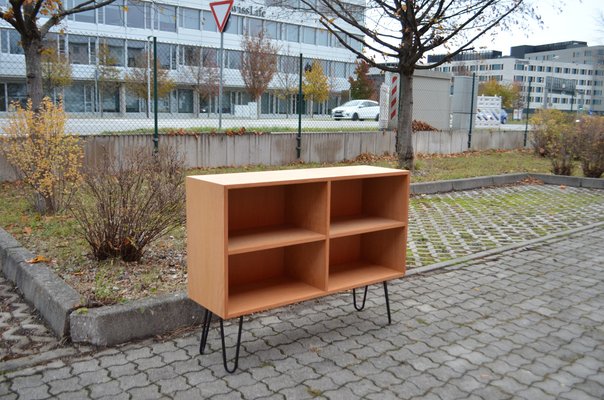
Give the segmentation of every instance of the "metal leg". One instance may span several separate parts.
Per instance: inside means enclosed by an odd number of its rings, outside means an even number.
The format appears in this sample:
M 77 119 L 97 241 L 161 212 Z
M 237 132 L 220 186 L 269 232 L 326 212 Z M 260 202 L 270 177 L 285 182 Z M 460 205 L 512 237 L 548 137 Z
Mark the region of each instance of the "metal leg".
M 389 326 L 391 323 L 391 314 L 389 300 L 388 294 L 387 281 L 384 281 L 383 283 L 385 299 L 387 309 L 388 321 Z
M 204 316 L 204 318 L 202 328 L 202 335 L 201 337 L 199 353 L 203 355 L 205 348 L 207 341 L 210 325 L 213 314 L 213 313 L 206 309 Z
M 222 347 L 223 364 L 225 369 L 228 373 L 233 373 L 237 369 L 238 365 L 239 354 L 241 341 L 242 328 L 243 316 L 239 317 L 238 332 L 236 347 L 236 351 L 235 356 L 233 368 L 229 369 L 227 364 L 226 355 L 225 337 L 224 333 L 223 320 L 224 319 L 220 318 L 220 327 Z
M 356 290 L 354 289 L 352 290 L 353 294 L 353 302 L 354 306 L 357 311 L 360 311 L 364 309 L 367 295 L 368 287 L 369 286 L 365 286 L 364 290 L 363 301 L 361 306 L 359 307 L 357 306 L 356 295 Z

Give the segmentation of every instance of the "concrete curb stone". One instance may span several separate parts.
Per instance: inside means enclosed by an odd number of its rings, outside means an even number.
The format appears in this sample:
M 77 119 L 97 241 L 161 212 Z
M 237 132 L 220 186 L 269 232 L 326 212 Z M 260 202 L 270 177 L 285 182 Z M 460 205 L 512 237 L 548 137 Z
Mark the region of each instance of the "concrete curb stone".
M 547 184 L 564 185 L 576 187 L 580 187 L 598 189 L 604 189 L 604 179 L 600 178 L 590 178 L 584 177 L 564 176 L 557 175 L 537 174 L 530 174 L 531 176 L 540 180 Z
M 529 177 L 530 174 L 521 173 L 517 174 L 511 174 L 491 176 L 438 181 L 415 183 L 411 184 L 411 194 L 432 194 L 455 191 L 467 190 L 500 185 L 511 184 L 516 183 Z
M 95 345 L 106 346 L 125 342 L 135 339 L 166 333 L 179 328 L 199 323 L 201 320 L 203 308 L 187 298 L 186 291 L 137 300 L 122 304 L 91 309 L 80 308 L 80 294 L 66 284 L 49 268 L 43 264 L 30 264 L 25 261 L 34 256 L 24 248 L 9 234 L 0 227 L 0 269 L 4 275 L 18 286 L 27 301 L 33 304 L 60 338 L 70 336 L 73 342 L 87 342 Z M 411 194 L 430 194 L 515 183 L 530 177 L 538 179 L 548 184 L 604 189 L 604 179 L 568 177 L 540 174 L 510 174 L 504 175 L 411 184 Z M 439 267 L 457 264 L 452 261 Z M 431 270 L 437 266 L 429 266 Z
M 204 309 L 194 302 L 188 299 L 186 292 L 180 292 L 132 301 L 127 303 L 91 309 L 80 309 L 70 315 L 71 338 L 74 343 L 81 342 L 102 346 L 108 346 L 150 336 L 167 333 L 179 328 L 196 324 L 201 322 Z
M 53 331 L 62 339 L 69 336 L 69 313 L 80 306 L 80 294 L 68 285 L 60 278 L 44 263 L 31 264 L 26 261 L 35 257 L 30 251 L 20 246 L 15 246 L 16 240 L 6 240 L 8 233 L 0 228 L 0 269 L 7 279 L 11 280 L 19 288 L 25 299 L 31 303 L 48 323 Z M 7 248 L 4 246 L 12 246 Z

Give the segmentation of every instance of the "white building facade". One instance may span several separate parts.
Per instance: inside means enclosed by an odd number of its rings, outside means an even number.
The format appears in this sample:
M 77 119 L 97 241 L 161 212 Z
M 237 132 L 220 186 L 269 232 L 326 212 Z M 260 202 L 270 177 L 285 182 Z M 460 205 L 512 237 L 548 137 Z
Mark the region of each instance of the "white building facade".
M 521 92 L 523 108 L 529 107 L 530 113 L 537 109 L 550 108 L 568 111 L 604 114 L 604 98 L 603 94 L 604 74 L 604 46 L 563 49 L 545 52 L 527 54 L 522 58 L 506 57 L 490 59 L 455 61 L 440 66 L 436 70 L 458 74 L 470 74 L 475 73 L 478 81 L 482 82 L 493 79 L 506 84 L 517 83 L 521 84 Z M 530 97 L 528 94 L 530 82 Z
M 152 50 L 152 36 L 157 38 L 158 60 L 176 86 L 170 94 L 160 99 L 158 111 L 189 116 L 205 112 L 215 113 L 219 109 L 217 96 L 204 100 L 195 92 L 189 72 L 195 62 L 217 66 L 219 60 L 220 36 L 211 13 L 208 0 L 165 0 L 154 2 L 127 0 L 118 0 L 111 5 L 95 10 L 71 15 L 47 36 L 45 45 L 68 57 L 72 67 L 72 85 L 61 89 L 66 111 L 73 113 L 105 113 L 134 116 L 143 115 L 152 104 L 149 100 L 131 93 L 124 82 L 109 87 L 99 84 L 99 51 L 102 45 L 108 49 L 122 78 L 134 67 L 138 57 Z M 253 101 L 247 93 L 240 72 L 242 56 L 241 42 L 245 31 L 254 36 L 262 29 L 278 48 L 278 74 L 287 73 L 286 65 L 298 64 L 299 55 L 303 53 L 304 65 L 310 65 L 313 60 L 319 60 L 328 79 L 331 93 L 329 101 L 314 104 L 314 113 L 325 114 L 339 102 L 349 89 L 348 77 L 353 75 L 356 56 L 339 43 L 337 39 L 321 26 L 316 15 L 300 11 L 287 10 L 271 4 L 278 4 L 271 0 L 236 1 L 224 34 L 224 85 L 222 108 L 223 113 L 234 113 L 234 106 Z M 0 112 L 7 112 L 12 101 L 22 101 L 26 98 L 25 65 L 19 34 L 4 21 L 0 21 Z M 276 95 L 281 81 L 276 75 L 261 100 L 261 113 L 267 115 L 290 114 L 296 107 L 296 96 L 291 94 L 285 97 Z M 364 14 L 364 1 L 350 0 L 351 6 L 362 18 Z M 67 0 L 66 8 L 79 4 L 79 0 Z M 361 48 L 360 42 L 351 39 L 350 44 L 356 48 Z M 290 0 L 291 6 L 298 7 L 297 0 Z M 191 54 L 202 54 L 197 59 Z

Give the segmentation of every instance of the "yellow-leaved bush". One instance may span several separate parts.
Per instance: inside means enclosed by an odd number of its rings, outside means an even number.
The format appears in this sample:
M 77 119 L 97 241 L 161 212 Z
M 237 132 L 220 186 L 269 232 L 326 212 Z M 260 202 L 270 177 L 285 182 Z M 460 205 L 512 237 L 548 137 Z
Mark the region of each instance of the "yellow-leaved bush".
M 10 114 L 7 125 L 3 128 L 5 135 L 0 135 L 0 149 L 9 163 L 17 169 L 25 183 L 33 189 L 32 204 L 39 211 L 43 213 L 55 213 L 65 209 L 69 204 L 76 190 L 82 179 L 81 172 L 83 156 L 83 150 L 79 143 L 79 138 L 65 133 L 66 116 L 61 103 L 55 104 L 46 96 L 37 112 L 33 109 L 31 99 L 24 108 L 18 103 L 13 104 L 15 111 Z

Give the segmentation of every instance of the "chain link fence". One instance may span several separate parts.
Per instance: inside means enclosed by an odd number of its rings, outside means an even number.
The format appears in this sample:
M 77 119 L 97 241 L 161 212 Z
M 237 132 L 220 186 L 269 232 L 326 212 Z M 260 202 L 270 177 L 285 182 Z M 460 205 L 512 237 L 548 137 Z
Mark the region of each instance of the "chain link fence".
M 249 54 L 240 42 L 226 41 L 224 50 L 214 47 L 184 44 L 158 38 L 154 52 L 153 37 L 142 40 L 92 33 L 49 33 L 43 41 L 42 68 L 44 94 L 56 100 L 62 100 L 70 119 L 68 126 L 70 133 L 91 134 L 126 132 L 150 132 L 153 128 L 154 111 L 157 104 L 160 133 L 183 129 L 203 131 L 234 129 L 261 129 L 267 131 L 288 131 L 297 129 L 299 113 L 303 130 L 377 130 L 379 85 L 375 88 L 373 96 L 354 104 L 355 108 L 334 114 L 334 110 L 351 99 L 349 77 L 354 76 L 355 65 L 350 58 L 330 58 L 310 57 L 274 44 L 275 54 Z M 26 103 L 25 58 L 19 35 L 14 29 L 0 28 L 0 118 L 7 116 L 14 102 Z M 223 83 L 220 91 L 221 74 Z

